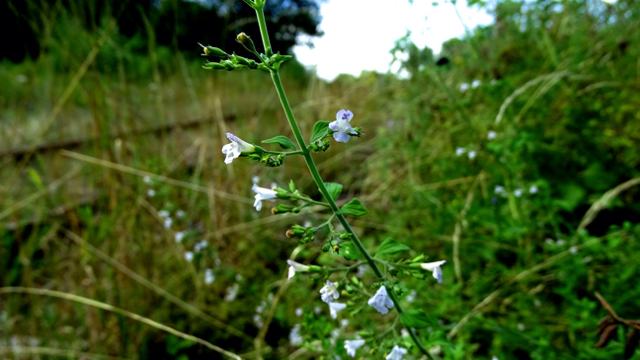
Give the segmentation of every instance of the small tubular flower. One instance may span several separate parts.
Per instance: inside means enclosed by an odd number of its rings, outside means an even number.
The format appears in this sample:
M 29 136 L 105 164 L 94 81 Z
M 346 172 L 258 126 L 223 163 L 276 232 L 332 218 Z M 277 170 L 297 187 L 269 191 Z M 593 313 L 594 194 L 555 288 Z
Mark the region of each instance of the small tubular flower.
M 310 267 L 311 266 L 304 265 L 291 260 L 287 260 L 287 262 L 290 266 L 288 274 L 288 280 L 289 280 L 294 276 L 296 272 L 308 272 Z
M 274 190 L 260 187 L 255 184 L 254 184 L 252 188 L 253 191 L 256 192 L 254 206 L 258 212 L 259 211 L 260 211 L 262 207 L 262 200 L 266 200 L 275 198 L 276 196 L 276 191 Z
M 402 348 L 396 345 L 392 350 L 390 354 L 384 359 L 389 360 L 403 360 L 403 355 L 407 353 L 407 349 Z
M 326 285 L 320 290 L 322 302 L 323 301 L 327 303 L 331 303 L 334 299 L 338 299 L 339 297 L 339 293 L 337 290 L 338 284 L 334 283 L 331 282 L 327 280 Z
M 337 317 L 337 312 L 342 310 L 346 308 L 347 304 L 341 303 L 331 302 L 330 304 L 329 302 L 330 314 L 333 319 L 336 319 Z
M 434 278 L 438 280 L 439 283 L 442 283 L 442 277 L 443 273 L 440 267 L 441 266 L 446 263 L 446 260 L 441 260 L 443 261 L 439 261 L 427 263 L 423 263 L 419 266 L 424 269 L 428 271 L 432 271 L 433 275 Z
M 230 164 L 234 159 L 239 157 L 243 153 L 251 153 L 255 152 L 255 146 L 246 142 L 234 135 L 230 133 L 226 133 L 227 138 L 232 142 L 229 144 L 225 144 L 222 148 L 222 153 L 226 155 L 225 164 Z
M 371 297 L 368 301 L 368 305 L 372 306 L 378 311 L 383 314 L 387 314 L 389 309 L 394 307 L 392 300 L 388 296 L 387 291 L 384 285 L 379 288 L 379 289 L 374 296 Z
M 353 113 L 349 110 L 345 110 L 343 109 L 338 112 L 336 116 L 336 120 L 329 124 L 329 128 L 334 131 L 333 135 L 334 139 L 338 142 L 348 142 L 350 138 L 349 134 L 356 134 L 355 130 L 352 127 L 349 122 L 353 117 Z
M 356 350 L 361 347 L 365 344 L 365 340 L 349 340 L 345 341 L 345 349 L 348 355 L 352 357 L 355 357 Z

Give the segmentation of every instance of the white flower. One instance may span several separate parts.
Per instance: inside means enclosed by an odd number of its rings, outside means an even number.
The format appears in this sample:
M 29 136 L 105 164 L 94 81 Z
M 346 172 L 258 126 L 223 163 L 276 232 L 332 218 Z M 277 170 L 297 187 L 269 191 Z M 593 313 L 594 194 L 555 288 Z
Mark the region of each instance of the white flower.
M 170 214 L 169 212 L 165 210 L 160 210 L 162 211 L 158 211 L 158 216 L 162 218 L 167 218 L 171 215 Z
M 222 153 L 226 155 L 225 164 L 230 164 L 234 159 L 239 157 L 243 153 L 251 153 L 256 151 L 254 145 L 248 143 L 230 133 L 226 133 L 227 138 L 232 142 L 223 146 L 222 149 Z
M 169 229 L 171 227 L 172 223 L 172 219 L 170 218 L 165 218 L 164 221 L 164 225 L 165 229 Z
M 476 157 L 477 153 L 476 151 L 472 150 L 468 152 L 468 157 L 471 161 L 472 160 Z
M 253 176 L 252 178 L 252 182 L 255 184 L 259 182 L 260 178 L 259 176 Z
M 237 273 L 235 276 L 236 281 L 241 281 L 243 278 L 241 274 Z M 270 293 L 269 295 L 271 295 Z
M 240 284 L 236 283 L 231 286 L 232 287 L 227 288 L 226 293 L 224 300 L 228 302 L 230 302 L 234 301 L 237 295 L 239 289 L 239 285 Z
M 340 323 L 341 323 L 341 327 L 344 328 L 348 326 L 349 322 L 347 319 L 342 319 Z
M 154 197 L 156 193 L 153 189 L 148 189 L 147 194 L 147 196 L 152 197 Z
M 356 275 L 359 279 L 360 278 L 370 269 L 369 265 L 358 266 Z
M 291 330 L 290 334 L 289 335 L 289 339 L 292 346 L 295 346 L 302 343 L 304 340 L 300 334 L 301 325 L 300 324 L 296 324 Z
M 490 360 L 499 360 L 497 356 L 492 356 L 492 359 Z
M 440 266 L 446 263 L 446 260 L 441 260 L 443 261 L 439 261 L 427 263 L 422 263 L 420 266 L 424 269 L 428 271 L 432 271 L 433 273 L 433 277 L 438 280 L 439 283 L 442 283 L 442 276 L 443 274 L 441 269 Z
M 178 231 L 180 232 L 176 232 L 174 236 L 175 236 L 175 241 L 178 243 L 182 241 L 185 235 L 184 232 Z
M 315 306 L 317 307 L 314 307 L 314 312 L 315 314 L 319 314 L 323 311 L 322 310 L 319 306 Z
M 460 86 L 460 91 L 462 92 L 466 91 L 469 87 L 469 84 L 467 83 L 462 83 Z
M 534 185 L 530 187 L 529 192 L 530 194 L 534 194 L 538 192 L 539 189 L 538 188 L 536 185 Z
M 466 152 L 466 149 L 461 147 L 459 147 L 455 149 L 456 156 L 460 156 Z
M 407 353 L 407 349 L 401 348 L 396 345 L 392 350 L 390 354 L 384 359 L 389 360 L 403 360 L 403 355 Z
M 215 281 L 215 275 L 213 274 L 213 270 L 209 268 L 208 268 L 206 269 L 205 270 L 205 277 L 204 281 L 206 285 L 209 285 Z
M 197 253 L 198 252 L 203 249 L 207 247 L 208 245 L 207 241 L 205 240 L 203 240 L 195 244 L 194 249 Z
M 365 340 L 349 340 L 345 341 L 345 349 L 348 355 L 352 357 L 355 357 L 356 350 L 361 347 L 365 344 Z
M 179 219 L 180 218 L 184 217 L 186 213 L 182 210 L 178 210 L 176 211 L 176 215 Z
M 276 196 L 276 191 L 269 189 L 260 187 L 255 184 L 254 184 L 252 188 L 253 191 L 256 192 L 254 206 L 258 212 L 259 211 L 260 211 L 262 207 L 262 200 L 266 200 L 275 198 Z
M 477 88 L 480 84 L 481 86 L 481 81 L 476 79 L 477 80 L 473 80 L 472 85 L 471 83 L 472 88 Z
M 264 325 L 260 316 L 261 315 L 255 314 L 253 318 L 254 323 L 258 328 L 262 328 Z
M 329 124 L 329 128 L 334 131 L 333 135 L 334 139 L 338 142 L 348 142 L 350 138 L 349 133 L 356 134 L 355 130 L 352 127 L 349 122 L 353 117 L 353 113 L 349 110 L 345 110 L 343 109 L 338 112 L 336 116 L 336 120 Z
M 289 280 L 294 276 L 296 272 L 308 272 L 310 267 L 296 262 L 291 260 L 287 260 L 287 263 L 290 265 L 288 275 L 288 280 Z
M 521 189 L 517 189 L 514 191 L 514 195 L 517 197 L 520 197 L 522 195 L 522 191 Z
M 406 300 L 410 303 L 414 302 L 417 295 L 417 292 L 415 290 L 411 290 L 411 292 L 407 295 Z
M 194 260 L 193 259 L 193 255 L 194 256 L 193 252 L 188 251 L 186 252 L 185 252 L 184 256 L 185 260 L 190 261 Z
M 494 131 L 489 131 L 487 137 L 488 140 L 492 140 L 496 138 L 497 137 L 497 133 Z
M 501 186 L 497 185 L 496 187 L 495 185 L 494 193 L 497 194 L 501 194 L 505 192 L 505 190 L 503 186 Z
M 334 299 L 338 299 L 339 297 L 339 293 L 337 290 L 337 284 L 331 282 L 327 280 L 325 286 L 320 290 L 322 302 L 323 301 L 327 303 L 331 303 Z
M 151 178 L 148 176 L 144 176 L 143 178 L 143 182 L 146 184 L 150 184 L 151 182 Z
M 572 246 L 571 248 L 570 246 L 569 252 L 574 255 L 578 253 L 578 248 L 576 246 Z
M 337 317 L 337 312 L 342 310 L 346 308 L 347 305 L 343 303 L 341 303 L 331 302 L 330 304 L 329 302 L 330 314 L 333 319 L 336 319 Z
M 521 323 L 520 322 L 517 326 L 518 330 L 523 331 L 525 328 L 525 326 Z
M 303 315 L 303 310 L 301 308 L 297 308 L 295 311 L 296 316 L 300 317 L 301 316 Z
M 374 296 L 371 297 L 368 301 L 368 305 L 372 306 L 378 311 L 383 314 L 388 314 L 388 308 L 393 308 L 394 306 L 393 302 L 388 296 L 387 291 L 384 285 L 379 288 L 379 289 Z

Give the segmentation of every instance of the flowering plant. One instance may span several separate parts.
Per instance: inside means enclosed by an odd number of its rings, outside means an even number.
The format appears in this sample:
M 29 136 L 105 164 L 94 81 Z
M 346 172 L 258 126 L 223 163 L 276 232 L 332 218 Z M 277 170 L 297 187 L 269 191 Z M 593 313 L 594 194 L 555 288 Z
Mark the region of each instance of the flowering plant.
M 230 164 L 234 159 L 245 157 L 271 167 L 280 166 L 287 156 L 299 155 L 303 157 L 322 198 L 315 200 L 299 191 L 292 181 L 287 188 L 274 187 L 269 189 L 253 185 L 256 210 L 261 211 L 263 200 L 281 200 L 287 204 L 278 204 L 272 208 L 272 214 L 297 213 L 312 205 L 319 206 L 329 210 L 329 220 L 316 226 L 293 225 L 286 233 L 288 238 L 298 238 L 301 246 L 314 241 L 320 230 L 329 235 L 322 247 L 323 252 L 343 257 L 354 264 L 345 267 L 333 268 L 326 266 L 306 265 L 288 259 L 288 282 L 297 274 L 310 274 L 313 280 L 326 280 L 325 285 L 320 291 L 320 300 L 328 304 L 331 317 L 336 320 L 340 311 L 349 309 L 351 315 L 363 311 L 363 305 L 367 304 L 383 315 L 387 315 L 390 309 L 395 309 L 398 314 L 390 330 L 378 335 L 364 331 L 357 333 L 362 339 L 346 340 L 342 349 L 353 358 L 360 347 L 368 345 L 373 353 L 383 348 L 387 359 L 401 359 L 409 350 L 398 345 L 414 347 L 428 358 L 432 357 L 415 330 L 433 325 L 423 309 L 405 311 L 399 302 L 399 298 L 408 292 L 397 277 L 405 275 L 427 280 L 429 271 L 441 284 L 443 274 L 441 268 L 445 261 L 423 263 L 425 256 L 421 255 L 413 259 L 391 260 L 397 255 L 411 249 L 395 239 L 388 239 L 380 244 L 374 256 L 367 250 L 347 220 L 347 216 L 361 217 L 369 213 L 363 203 L 355 197 L 340 207 L 336 202 L 342 191 L 342 184 L 323 181 L 311 153 L 329 150 L 331 137 L 338 143 L 346 143 L 353 137 L 362 137 L 361 127 L 352 127 L 353 112 L 345 109 L 338 110 L 335 121 L 319 121 L 315 124 L 308 144 L 297 123 L 280 78 L 280 66 L 292 57 L 274 52 L 271 46 L 263 9 L 266 0 L 243 0 L 256 11 L 265 53 L 259 53 L 250 37 L 242 32 L 236 40 L 257 59 L 250 59 L 234 54 L 230 55 L 221 49 L 210 46 L 203 46 L 203 56 L 220 58 L 218 62 L 207 61 L 203 67 L 212 70 L 237 70 L 245 68 L 266 71 L 271 76 L 296 143 L 283 134 L 261 142 L 277 144 L 287 152 L 269 151 L 229 133 L 227 137 L 232 142 L 223 146 L 222 153 L 226 155 L 225 163 Z M 377 281 L 367 285 L 356 276 L 348 278 L 349 272 L 365 266 L 372 271 Z M 394 336 L 393 341 L 386 341 L 383 337 L 391 332 L 395 335 L 399 319 L 412 341 L 399 340 Z M 293 329 L 290 337 L 295 345 L 304 342 L 303 329 L 298 323 Z M 333 282 L 327 279 L 337 272 L 345 272 L 342 280 Z M 349 297 L 349 301 L 338 303 L 341 294 Z M 334 225 L 336 221 L 344 230 L 338 231 Z M 378 289 L 374 295 L 370 294 L 371 289 Z M 249 134 L 242 134 L 245 139 L 251 138 Z

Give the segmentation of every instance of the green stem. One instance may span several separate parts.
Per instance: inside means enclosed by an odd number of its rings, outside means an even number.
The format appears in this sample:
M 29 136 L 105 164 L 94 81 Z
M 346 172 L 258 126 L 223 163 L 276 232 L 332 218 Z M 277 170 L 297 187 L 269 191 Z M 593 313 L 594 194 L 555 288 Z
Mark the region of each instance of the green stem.
M 303 156 L 313 178 L 321 193 L 327 201 L 330 207 L 346 231 L 352 235 L 353 242 L 361 253 L 374 272 L 378 279 L 383 280 L 383 275 L 377 265 L 347 221 L 344 215 L 338 213 L 340 209 L 329 192 L 319 173 L 317 168 L 296 121 L 290 105 L 285 93 L 278 70 L 271 72 L 271 76 L 286 116 Z M 259 7 L 256 11 L 263 41 L 266 51 L 271 51 L 271 47 L 265 21 L 263 9 Z M 434 359 L 426 349 L 417 336 L 412 328 L 406 327 L 409 333 L 415 343 L 422 353 L 426 355 L 429 359 Z M 395 294 L 392 289 L 387 289 L 388 296 L 392 300 L 400 317 L 404 312 Z

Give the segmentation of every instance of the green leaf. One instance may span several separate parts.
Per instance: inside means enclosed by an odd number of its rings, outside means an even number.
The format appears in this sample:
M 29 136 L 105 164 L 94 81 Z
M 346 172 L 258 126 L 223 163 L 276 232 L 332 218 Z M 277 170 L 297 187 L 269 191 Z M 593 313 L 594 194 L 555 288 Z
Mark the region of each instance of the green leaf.
M 331 196 L 333 200 L 336 200 L 338 196 L 339 196 L 341 192 L 343 187 L 342 185 L 337 183 L 325 182 L 325 185 Z
M 326 135 L 328 131 L 329 122 L 327 121 L 319 121 L 314 124 L 314 125 L 310 142 L 314 142 L 314 141 L 319 139 Z
M 368 212 L 364 205 L 357 199 L 355 198 L 348 203 L 343 206 L 338 213 L 341 214 L 347 214 L 357 216 L 362 216 L 367 214 Z
M 279 136 L 273 137 L 273 138 L 262 141 L 262 143 L 276 143 L 280 145 L 283 149 L 287 149 L 296 150 L 296 147 L 294 143 L 288 138 L 284 136 L 280 135 Z
M 398 252 L 411 250 L 409 247 L 399 242 L 392 238 L 387 238 L 379 247 L 376 253 L 376 256 L 385 255 L 383 254 L 392 255 L 397 254 Z
M 410 310 L 404 312 L 401 316 L 401 321 L 405 326 L 413 328 L 425 328 L 432 325 L 433 322 L 431 320 L 424 310 L 420 309 Z
M 339 254 L 343 256 L 345 259 L 350 260 L 356 260 L 360 258 L 360 253 L 356 247 L 352 242 L 341 242 L 340 247 Z

